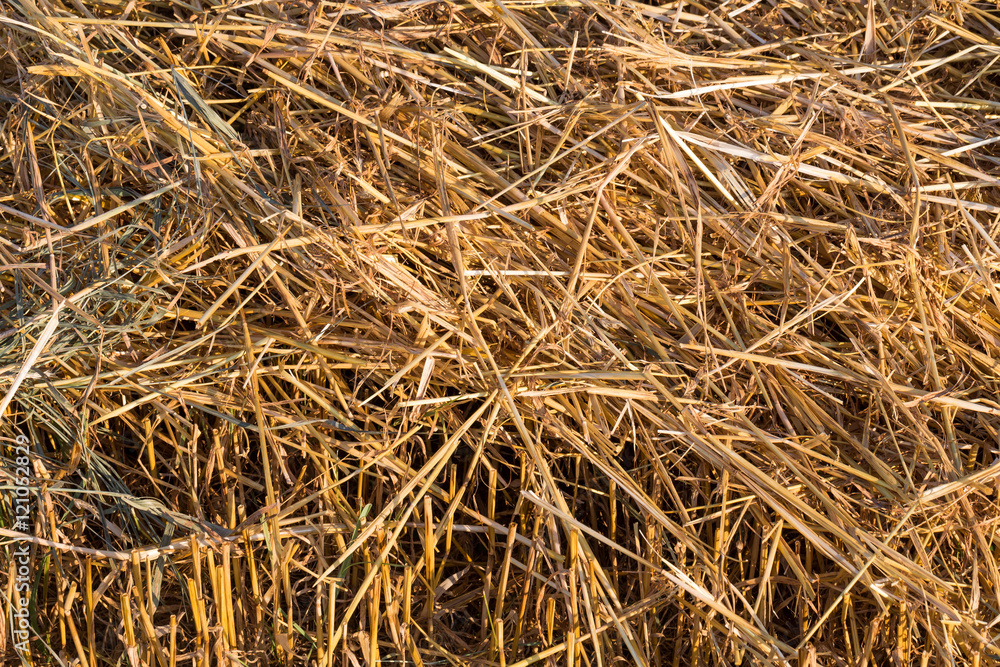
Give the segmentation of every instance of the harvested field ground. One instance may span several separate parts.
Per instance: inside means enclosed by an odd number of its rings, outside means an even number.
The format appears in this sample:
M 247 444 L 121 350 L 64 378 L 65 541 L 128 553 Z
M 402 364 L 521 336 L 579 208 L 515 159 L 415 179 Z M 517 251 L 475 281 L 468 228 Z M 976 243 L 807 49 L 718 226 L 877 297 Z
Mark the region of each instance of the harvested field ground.
M 998 664 L 1000 410 L 1000 10 L 990 3 L 941 1 L 738 0 L 647 5 L 627 0 L 410 0 L 398 3 L 0 0 L 0 528 L 2 664 L 131 667 L 303 665 L 657 667 L 749 665 L 859 667 Z

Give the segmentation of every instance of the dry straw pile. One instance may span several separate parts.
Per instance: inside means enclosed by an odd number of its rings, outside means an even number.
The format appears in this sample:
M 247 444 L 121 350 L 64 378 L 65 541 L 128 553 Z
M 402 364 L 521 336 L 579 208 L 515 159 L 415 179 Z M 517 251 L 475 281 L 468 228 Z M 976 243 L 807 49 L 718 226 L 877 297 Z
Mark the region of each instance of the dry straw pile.
M 1000 350 L 998 89 L 1000 16 L 988 3 L 737 0 L 646 5 L 628 0 L 409 0 L 397 3 L 20 0 L 0 4 L 0 343 L 4 566 L 14 582 L 16 546 L 31 543 L 30 660 L 39 665 L 567 665 L 571 667 L 715 665 L 987 665 L 999 660 L 1000 574 L 996 557 Z M 29 439 L 33 477 L 29 535 L 15 529 L 15 435 Z M 7 583 L 0 635 L 10 665 L 19 599 Z

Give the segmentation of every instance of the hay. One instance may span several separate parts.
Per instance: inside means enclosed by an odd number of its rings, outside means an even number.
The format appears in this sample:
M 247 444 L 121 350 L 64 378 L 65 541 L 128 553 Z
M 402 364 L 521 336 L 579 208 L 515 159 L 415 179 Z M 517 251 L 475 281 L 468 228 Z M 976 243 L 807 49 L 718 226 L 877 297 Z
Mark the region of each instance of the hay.
M 996 557 L 999 407 L 1000 299 L 993 271 L 1000 268 L 996 82 L 1000 17 L 990 5 L 964 2 L 846 3 L 780 0 L 651 6 L 625 0 L 541 0 L 348 4 L 303 2 L 189 3 L 25 0 L 0 4 L 0 361 L 5 447 L 3 521 L 9 577 L 1 638 L 11 662 L 18 546 L 31 544 L 30 658 L 37 665 L 585 665 L 983 665 L 999 660 L 1000 577 Z M 29 440 L 33 475 L 30 535 L 15 529 L 16 435 Z

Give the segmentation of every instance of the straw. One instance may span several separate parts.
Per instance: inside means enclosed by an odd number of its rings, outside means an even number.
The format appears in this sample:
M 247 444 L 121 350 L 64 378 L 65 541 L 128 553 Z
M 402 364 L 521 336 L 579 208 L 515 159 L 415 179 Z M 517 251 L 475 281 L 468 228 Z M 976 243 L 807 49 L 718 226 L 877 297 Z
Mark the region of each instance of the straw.
M 22 545 L 31 552 L 29 655 L 34 665 L 536 665 L 977 666 L 999 662 L 1000 572 L 996 556 L 1000 438 L 1000 151 L 996 81 L 1000 16 L 989 4 L 749 0 L 647 4 L 626 0 L 210 4 L 27 0 L 0 3 L 0 533 L 11 581 Z

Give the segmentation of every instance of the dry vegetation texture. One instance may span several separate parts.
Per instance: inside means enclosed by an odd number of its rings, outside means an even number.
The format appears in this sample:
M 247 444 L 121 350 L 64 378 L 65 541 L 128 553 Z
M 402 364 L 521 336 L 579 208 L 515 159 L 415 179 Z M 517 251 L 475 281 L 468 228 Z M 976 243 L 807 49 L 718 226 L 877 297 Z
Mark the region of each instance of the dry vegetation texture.
M 997 663 L 1000 402 L 999 102 L 1000 14 L 988 4 L 929 0 L 907 3 L 765 0 L 645 5 L 627 0 L 410 1 L 384 4 L 81 0 L 0 3 L 0 365 L 5 596 L 12 597 L 15 546 L 31 543 L 30 659 L 37 665 L 517 665 L 720 665 L 984 665 Z M 33 500 L 27 535 L 13 523 L 16 435 L 30 440 Z M 14 662 L 7 604 L 3 603 L 4 665 Z

